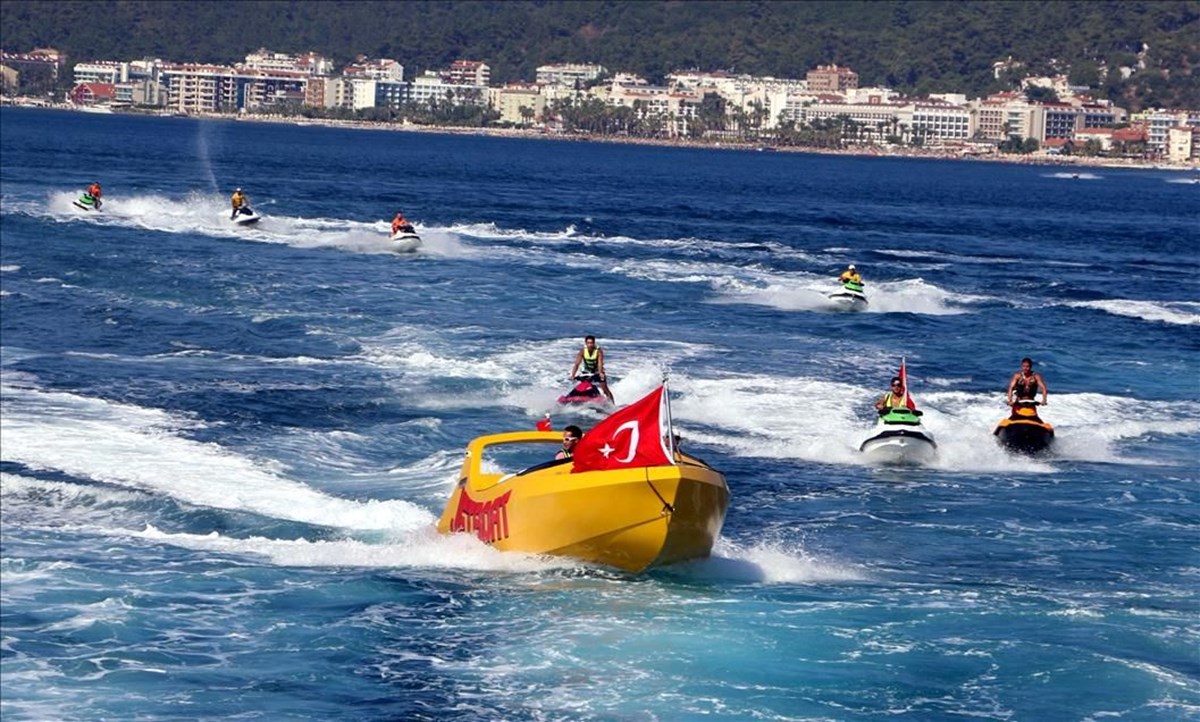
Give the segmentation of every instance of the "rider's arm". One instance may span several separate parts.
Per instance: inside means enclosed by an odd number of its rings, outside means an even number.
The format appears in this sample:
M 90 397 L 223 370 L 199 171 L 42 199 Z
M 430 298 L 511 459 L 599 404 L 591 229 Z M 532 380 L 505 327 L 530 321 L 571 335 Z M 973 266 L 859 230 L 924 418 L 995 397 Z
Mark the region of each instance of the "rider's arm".
M 884 408 L 887 395 L 885 394 L 879 398 L 875 403 L 875 407 L 877 411 L 882 411 Z
M 1044 379 L 1041 374 L 1037 374 L 1036 377 L 1042 391 L 1042 404 L 1045 405 L 1048 400 L 1048 388 Z
M 604 353 L 603 349 L 598 349 L 597 358 L 597 372 L 601 379 L 605 379 L 606 375 L 604 364 Z
M 582 361 L 583 357 L 582 351 L 577 353 L 577 354 L 569 376 L 573 379 L 575 378 L 577 369 L 578 369 Z
M 1008 386 L 1006 394 L 1006 403 L 1012 404 L 1014 389 L 1020 374 L 1018 372 L 1013 375 Z

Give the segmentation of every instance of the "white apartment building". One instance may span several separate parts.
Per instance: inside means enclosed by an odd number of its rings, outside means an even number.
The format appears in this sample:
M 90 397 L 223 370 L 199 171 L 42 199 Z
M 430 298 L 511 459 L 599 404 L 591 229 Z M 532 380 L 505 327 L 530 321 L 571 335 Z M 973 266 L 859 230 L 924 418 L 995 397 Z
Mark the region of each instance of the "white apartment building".
M 83 83 L 96 83 L 117 84 L 129 81 L 129 63 L 106 61 L 95 61 L 76 64 L 73 68 L 73 80 L 76 85 Z
M 343 76 L 350 79 L 358 78 L 385 81 L 399 82 L 403 80 L 404 69 L 402 64 L 392 59 L 368 59 L 364 56 L 360 56 L 357 60 L 343 69 Z
M 469 86 L 480 86 L 487 87 L 490 83 L 490 66 L 478 61 L 456 60 L 451 65 L 442 75 L 446 82 L 452 85 Z
M 281 53 L 270 52 L 264 48 L 246 56 L 245 63 L 241 66 L 245 69 L 271 72 L 300 73 L 310 76 L 325 76 L 330 74 L 334 68 L 331 61 L 316 53 L 310 52 L 297 56 Z
M 1181 163 L 1200 158 L 1200 127 L 1186 126 L 1178 126 L 1168 129 L 1166 139 L 1165 157 L 1172 162 Z
M 411 88 L 411 102 L 423 104 L 440 103 L 487 105 L 488 100 L 488 90 L 487 86 L 455 84 L 446 82 L 438 73 L 427 71 L 413 81 Z
M 1173 111 L 1159 110 L 1151 113 L 1146 117 L 1148 131 L 1147 146 L 1151 151 L 1162 154 L 1167 153 L 1168 135 L 1172 127 L 1200 127 L 1200 111 L 1194 110 Z
M 536 69 L 535 82 L 540 85 L 565 86 L 569 88 L 582 87 L 595 80 L 607 72 L 603 66 L 592 64 L 551 64 L 540 66 Z
M 199 113 L 219 111 L 233 111 L 237 106 L 237 90 L 236 73 L 233 68 L 226 66 L 202 65 L 185 65 L 165 65 L 161 73 L 166 92 L 166 107 L 181 113 Z

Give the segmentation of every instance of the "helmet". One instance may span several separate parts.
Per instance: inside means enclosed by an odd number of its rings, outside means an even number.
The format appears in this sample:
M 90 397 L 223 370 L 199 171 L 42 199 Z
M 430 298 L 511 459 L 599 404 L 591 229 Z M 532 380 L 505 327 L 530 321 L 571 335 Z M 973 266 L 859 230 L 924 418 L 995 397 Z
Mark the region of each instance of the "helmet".
M 856 268 L 854 264 L 849 264 L 848 266 L 848 270 L 856 270 Z
M 235 189 L 235 192 L 240 193 L 242 192 L 242 189 L 239 187 Z

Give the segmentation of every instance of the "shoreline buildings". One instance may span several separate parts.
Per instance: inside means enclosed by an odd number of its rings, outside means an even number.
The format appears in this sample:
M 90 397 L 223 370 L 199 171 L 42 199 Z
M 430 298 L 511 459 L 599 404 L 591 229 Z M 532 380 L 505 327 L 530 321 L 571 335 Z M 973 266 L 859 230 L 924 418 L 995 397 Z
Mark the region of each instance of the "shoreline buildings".
M 555 64 L 538 67 L 534 81 L 491 87 L 490 67 L 482 61 L 461 59 L 406 80 L 404 66 L 394 59 L 360 57 L 340 69 L 315 51 L 293 56 L 261 49 L 234 66 L 176 63 L 156 59 L 78 63 L 73 68 L 74 89 L 69 98 L 76 103 L 155 107 L 174 114 L 229 113 L 297 114 L 305 109 L 360 111 L 380 109 L 391 119 L 407 117 L 414 112 L 466 108 L 487 111 L 497 124 L 563 131 L 562 107 L 600 103 L 620 119 L 617 134 L 635 126 L 663 138 L 753 136 L 769 141 L 800 129 L 837 128 L 839 143 L 853 145 L 976 146 L 987 149 L 1012 140 L 1056 152 L 1067 152 L 1076 147 L 1155 156 L 1182 161 L 1200 158 L 1200 110 L 1152 110 L 1130 117 L 1126 110 L 1068 85 L 1065 77 L 1024 79 L 1023 86 L 1039 88 L 1043 101 L 1026 92 L 1004 92 L 973 99 L 952 93 L 913 98 L 883 87 L 860 87 L 858 74 L 840 65 L 821 65 L 809 71 L 803 80 L 680 70 L 657 86 L 640 77 L 591 64 Z M 7 89 L 19 84 L 13 73 L 34 72 L 53 80 L 61 57 L 45 48 L 23 56 L 3 55 L 0 75 Z

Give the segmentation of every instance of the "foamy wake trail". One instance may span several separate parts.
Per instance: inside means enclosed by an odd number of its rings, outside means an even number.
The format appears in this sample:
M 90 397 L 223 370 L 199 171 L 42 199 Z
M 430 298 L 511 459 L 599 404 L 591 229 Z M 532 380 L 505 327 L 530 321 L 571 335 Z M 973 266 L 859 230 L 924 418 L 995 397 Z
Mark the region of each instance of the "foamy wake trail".
M 689 442 L 722 447 L 739 456 L 798 460 L 817 463 L 866 465 L 858 445 L 873 432 L 873 405 L 878 389 L 800 377 L 758 376 L 720 379 L 690 378 L 674 384 L 673 417 L 682 432 L 685 449 Z M 1055 454 L 1048 459 L 1032 459 L 1007 453 L 996 444 L 993 433 L 996 424 L 1009 413 L 1001 395 L 954 391 L 917 393 L 924 424 L 937 438 L 939 455 L 934 467 L 950 471 L 1052 471 L 1054 460 L 1070 459 L 1095 462 L 1132 463 L 1126 456 L 1126 444 L 1149 435 L 1200 435 L 1200 423 L 1183 403 L 1144 403 L 1139 400 L 1091 393 L 1054 395 L 1041 415 L 1056 428 Z M 1141 410 L 1133 417 L 1124 412 L 1132 408 Z
M 434 520 L 429 511 L 401 500 L 356 502 L 330 496 L 281 476 L 267 464 L 255 462 L 210 443 L 192 441 L 177 435 L 180 429 L 194 424 L 164 412 L 63 393 L 54 393 L 5 385 L 1 389 L 5 412 L 0 418 L 3 460 L 24 464 L 31 469 L 52 470 L 105 483 L 160 494 L 192 505 L 256 513 L 273 518 L 355 530 L 403 531 L 429 526 Z
M 291 214 L 273 199 L 251 200 L 253 208 L 264 217 L 259 223 L 251 227 L 238 227 L 231 222 L 228 199 L 218 194 L 193 192 L 181 199 L 154 194 L 127 196 L 114 195 L 106 199 L 100 212 L 78 210 L 72 203 L 80 196 L 78 192 L 60 191 L 52 193 L 45 204 L 27 201 L 14 204 L 13 210 L 39 216 L 49 216 L 62 223 L 83 222 L 106 226 L 130 227 L 177 234 L 195 234 L 265 243 L 285 244 L 300 248 L 329 248 L 358 253 L 392 254 L 389 220 L 361 221 L 336 218 L 308 218 Z M 421 253 L 450 257 L 477 255 L 476 251 L 464 246 L 454 234 L 444 229 L 430 228 L 417 223 L 415 228 L 422 238 Z M 401 258 L 412 258 L 411 254 L 402 254 Z
M 1066 304 L 1071 307 L 1096 309 L 1110 314 L 1178 325 L 1200 325 L 1200 302 L 1187 301 L 1169 302 L 1161 302 L 1118 299 L 1073 302 Z

